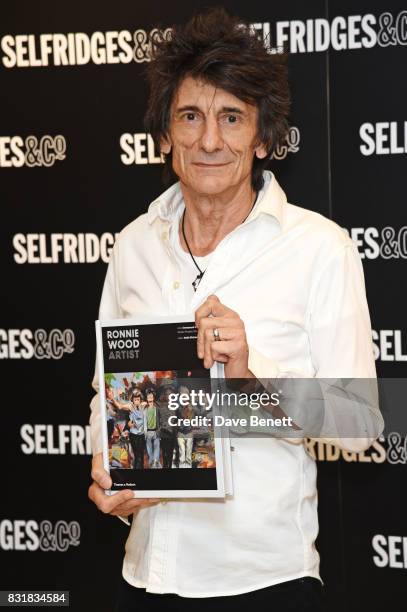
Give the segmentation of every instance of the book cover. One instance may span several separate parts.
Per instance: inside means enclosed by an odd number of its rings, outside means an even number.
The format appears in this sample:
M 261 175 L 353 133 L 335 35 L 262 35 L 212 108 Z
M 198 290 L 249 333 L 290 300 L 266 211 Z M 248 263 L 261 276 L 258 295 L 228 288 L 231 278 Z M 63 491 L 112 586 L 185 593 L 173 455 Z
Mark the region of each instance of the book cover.
M 228 440 L 214 424 L 216 409 L 213 402 L 214 390 L 219 372 L 217 363 L 209 370 L 205 369 L 196 352 L 197 332 L 193 317 L 144 318 L 104 321 L 96 321 L 100 405 L 103 424 L 102 428 L 104 467 L 110 474 L 113 484 L 109 495 L 125 488 L 133 490 L 135 497 L 175 498 L 180 497 L 223 497 L 231 492 L 230 446 Z

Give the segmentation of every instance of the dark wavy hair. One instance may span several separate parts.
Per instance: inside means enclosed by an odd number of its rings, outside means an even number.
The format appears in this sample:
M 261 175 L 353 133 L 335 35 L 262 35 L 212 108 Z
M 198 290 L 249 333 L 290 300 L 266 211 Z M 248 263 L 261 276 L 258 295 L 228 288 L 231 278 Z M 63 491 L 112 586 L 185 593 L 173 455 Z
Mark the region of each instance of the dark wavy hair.
M 152 394 L 154 396 L 154 400 L 156 399 L 157 395 L 157 393 L 155 389 L 151 387 L 149 388 L 147 388 L 145 392 L 145 397 L 147 398 L 148 395 Z
M 170 39 L 156 38 L 151 41 L 151 61 L 147 68 L 147 76 L 150 88 L 150 93 L 145 121 L 146 130 L 150 132 L 158 148 L 162 137 L 166 136 L 169 130 L 171 105 L 176 91 L 183 79 L 188 76 L 207 82 L 232 94 L 244 102 L 258 106 L 258 140 L 265 145 L 268 154 L 265 159 L 254 158 L 252 172 L 252 185 L 257 192 L 263 185 L 262 173 L 277 145 L 283 142 L 288 129 L 288 116 L 290 105 L 290 97 L 287 74 L 286 53 L 274 54 L 268 52 L 261 40 L 248 23 L 230 15 L 221 7 L 209 9 L 192 17 L 186 24 L 173 27 Z M 165 156 L 164 178 L 167 185 L 178 180 L 172 169 L 172 153 Z

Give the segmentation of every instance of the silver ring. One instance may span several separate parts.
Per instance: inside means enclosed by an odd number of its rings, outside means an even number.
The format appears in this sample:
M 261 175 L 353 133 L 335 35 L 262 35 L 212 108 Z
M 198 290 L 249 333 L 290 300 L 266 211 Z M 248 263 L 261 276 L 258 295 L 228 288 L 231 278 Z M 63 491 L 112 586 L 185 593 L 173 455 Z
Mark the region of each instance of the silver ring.
M 216 341 L 220 341 L 220 337 L 218 328 L 214 328 L 213 331 L 214 340 Z

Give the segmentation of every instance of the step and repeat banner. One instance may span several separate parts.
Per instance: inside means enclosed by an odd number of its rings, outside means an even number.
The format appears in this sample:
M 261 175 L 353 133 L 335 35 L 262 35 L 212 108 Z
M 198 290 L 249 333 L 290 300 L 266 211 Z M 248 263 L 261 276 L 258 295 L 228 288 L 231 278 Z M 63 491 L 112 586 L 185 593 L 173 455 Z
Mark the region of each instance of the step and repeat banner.
M 91 454 L 88 421 L 95 356 L 94 324 L 109 255 L 117 233 L 143 211 L 162 190 L 162 160 L 143 124 L 147 95 L 144 71 L 150 59 L 147 41 L 150 31 L 186 21 L 198 8 L 220 3 L 152 0 L 148 2 L 89 0 L 81 4 L 44 0 L 40 4 L 22 1 L 0 7 L 0 100 L 1 290 L 0 357 L 2 388 L 2 499 L 0 521 L 1 589 L 50 589 L 70 590 L 72 610 L 111 612 L 128 528 L 117 519 L 100 514 L 87 498 Z M 405 276 L 407 253 L 407 217 L 405 211 L 405 184 L 407 165 L 407 5 L 393 1 L 287 0 L 280 2 L 234 0 L 222 2 L 229 11 L 249 20 L 273 53 L 285 45 L 290 52 L 289 69 L 293 100 L 291 126 L 285 143 L 269 162 L 290 202 L 319 212 L 337 221 L 356 241 L 364 266 L 378 376 L 389 378 L 405 378 L 407 361 Z M 348 453 L 312 440 L 307 446 L 318 462 L 321 574 L 326 586 L 326 611 L 382 610 L 392 596 L 406 599 L 407 535 L 405 492 L 407 445 L 402 431 L 389 431 L 364 453 Z M 402 403 L 391 409 L 404 411 Z

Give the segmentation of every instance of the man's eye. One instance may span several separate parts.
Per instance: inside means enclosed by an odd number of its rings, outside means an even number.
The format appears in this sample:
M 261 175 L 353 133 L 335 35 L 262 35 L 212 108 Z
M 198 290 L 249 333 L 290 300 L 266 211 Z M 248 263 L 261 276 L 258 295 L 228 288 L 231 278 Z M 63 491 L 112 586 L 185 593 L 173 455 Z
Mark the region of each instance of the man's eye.
M 191 113 L 187 113 L 185 116 L 188 121 L 193 121 L 195 119 L 196 115 L 195 113 L 189 112 Z
M 236 123 L 237 121 L 237 116 L 235 115 L 228 115 L 227 118 L 227 122 L 230 123 Z

